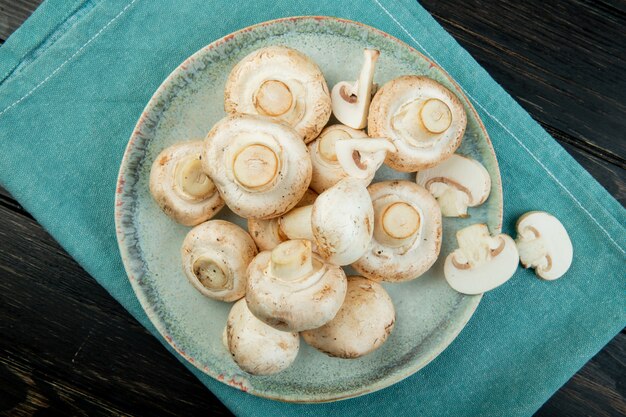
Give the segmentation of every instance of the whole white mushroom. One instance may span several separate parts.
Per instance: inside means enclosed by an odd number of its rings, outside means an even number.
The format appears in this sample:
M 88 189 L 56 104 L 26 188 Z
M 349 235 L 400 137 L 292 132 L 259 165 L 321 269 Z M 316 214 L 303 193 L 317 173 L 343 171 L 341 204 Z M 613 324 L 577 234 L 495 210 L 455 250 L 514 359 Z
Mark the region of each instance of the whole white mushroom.
M 346 291 L 346 275 L 340 267 L 327 263 L 311 252 L 311 242 L 304 240 L 291 240 L 280 244 L 272 250 L 259 253 L 248 266 L 248 285 L 246 293 L 246 301 L 251 312 L 264 323 L 283 331 L 300 331 L 320 327 L 333 318 L 339 309 L 344 299 Z
M 243 298 L 234 304 L 228 316 L 225 332 L 225 344 L 238 366 L 246 372 L 255 375 L 269 375 L 285 370 L 295 361 L 299 350 L 299 338 L 298 333 L 281 331 L 269 326 L 256 318 L 249 310 Z

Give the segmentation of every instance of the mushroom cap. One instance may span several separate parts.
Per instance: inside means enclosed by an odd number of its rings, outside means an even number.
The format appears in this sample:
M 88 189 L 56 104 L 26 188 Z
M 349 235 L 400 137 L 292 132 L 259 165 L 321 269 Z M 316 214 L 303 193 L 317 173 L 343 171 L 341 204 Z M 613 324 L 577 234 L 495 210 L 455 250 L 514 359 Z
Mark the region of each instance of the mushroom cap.
M 327 85 L 321 70 L 314 61 L 299 51 L 283 46 L 269 46 L 255 51 L 246 56 L 232 69 L 225 86 L 224 107 L 227 113 L 262 114 L 284 122 L 292 126 L 307 144 L 317 136 L 329 120 L 331 113 L 331 100 Z
M 197 226 L 190 230 L 184 240 L 181 249 L 182 264 L 185 275 L 193 286 L 204 295 L 213 299 L 230 302 L 241 298 L 245 295 L 247 276 L 247 267 L 257 253 L 257 249 L 250 235 L 244 230 L 235 224 L 221 220 L 211 220 Z
M 418 172 L 416 178 L 417 183 L 430 191 L 438 200 L 442 210 L 442 214 L 447 217 L 466 217 L 467 207 L 474 207 L 483 204 L 490 194 L 491 186 L 491 181 L 489 173 L 481 163 L 473 159 L 454 153 L 451 157 L 434 167 Z
M 366 252 L 352 266 L 361 274 L 371 279 L 393 282 L 407 281 L 417 278 L 429 269 L 435 262 L 440 252 L 442 231 L 442 221 L 441 212 L 436 201 L 428 191 L 411 181 L 396 180 L 375 183 L 369 186 L 368 190 L 374 205 L 376 213 L 374 226 L 375 232 Z M 415 236 L 405 244 L 397 247 L 392 247 L 378 240 L 376 230 L 382 228 L 381 216 L 380 212 L 393 203 L 406 203 L 419 214 L 419 228 Z
M 249 310 L 244 298 L 233 305 L 227 319 L 226 331 L 227 347 L 238 366 L 246 372 L 255 375 L 270 375 L 281 371 L 289 367 L 296 359 L 299 349 L 299 338 L 298 333 L 280 331 L 258 320 Z
M 279 244 L 289 239 L 281 232 L 280 227 L 279 218 L 274 218 L 266 220 L 258 219 L 248 219 L 248 231 L 261 251 L 267 250 L 271 250 Z M 318 195 L 314 190 L 307 189 L 303 197 L 296 205 L 293 209 L 300 207 L 313 204 Z
M 203 155 L 203 165 L 215 183 L 228 207 L 236 214 L 245 218 L 266 219 L 279 216 L 290 210 L 302 198 L 310 183 L 312 170 L 308 151 L 296 132 L 289 126 L 266 117 L 247 115 L 230 115 L 218 122 L 207 135 Z M 255 154 L 255 149 L 260 149 L 265 153 L 262 158 Z M 261 179 L 266 183 L 256 187 L 256 181 Z M 246 174 L 237 176 L 238 171 Z
M 177 222 L 187 226 L 193 226 L 208 220 L 218 213 L 225 204 L 211 178 L 205 173 L 200 162 L 203 146 L 203 141 L 191 141 L 176 144 L 165 149 L 156 158 L 151 168 L 149 185 L 152 196 L 163 211 Z
M 370 196 L 361 179 L 345 178 L 319 195 L 313 206 L 311 217 L 311 223 L 314 240 L 319 254 L 330 263 L 343 266 L 353 263 L 365 253 L 372 238 L 374 217 L 374 212 Z
M 457 238 L 460 247 L 448 255 L 444 264 L 444 274 L 447 282 L 453 289 L 463 294 L 472 295 L 480 294 L 493 289 L 503 284 L 513 276 L 517 268 L 519 261 L 518 253 L 514 240 L 507 235 L 501 234 L 491 237 L 487 226 L 483 224 L 476 224 L 457 231 Z
M 461 102 L 452 92 L 437 82 L 427 77 L 410 75 L 399 77 L 388 82 L 379 89 L 371 103 L 368 120 L 368 134 L 372 137 L 388 137 L 397 148 L 397 152 L 387 154 L 386 164 L 401 172 L 413 172 L 432 167 L 451 156 L 460 145 L 467 123 L 465 111 Z M 449 111 L 450 123 L 446 129 L 438 133 L 431 132 L 419 121 L 425 106 L 429 101 L 445 105 Z M 441 115 L 441 109 L 427 109 Z
M 558 219 L 548 213 L 540 211 L 530 211 L 519 218 L 516 227 L 518 234 L 516 242 L 521 262 L 525 268 L 534 268 L 537 276 L 546 280 L 555 280 L 565 274 L 571 265 L 573 258 L 573 245 L 566 230 Z
M 271 251 L 265 251 L 258 254 L 248 266 L 248 287 L 246 295 L 246 299 L 249 309 L 258 319 L 275 328 L 285 331 L 300 331 L 319 327 L 333 318 L 339 309 L 345 297 L 346 289 L 346 275 L 340 267 L 324 262 L 320 257 L 313 255 L 313 272 L 303 276 L 296 280 L 286 281 L 274 276 L 270 267 Z
M 306 343 L 330 356 L 349 359 L 360 357 L 369 353 L 380 347 L 386 340 L 393 329 L 395 321 L 395 310 L 391 299 L 383 287 L 375 282 L 359 276 L 349 276 L 345 301 L 333 319 L 320 328 L 304 331 L 302 335 Z
M 368 135 L 364 131 L 355 129 L 341 124 L 335 124 L 325 128 L 315 140 L 307 145 L 311 158 L 313 173 L 310 187 L 319 193 L 323 192 L 334 185 L 342 179 L 350 176 L 344 169 L 338 159 L 337 151 L 335 147 L 337 142 L 348 139 L 367 139 Z M 353 158 L 358 158 L 358 165 L 367 168 L 367 176 L 361 179 L 365 187 L 369 185 L 373 179 L 377 170 L 384 161 L 386 153 L 384 152 L 353 153 Z

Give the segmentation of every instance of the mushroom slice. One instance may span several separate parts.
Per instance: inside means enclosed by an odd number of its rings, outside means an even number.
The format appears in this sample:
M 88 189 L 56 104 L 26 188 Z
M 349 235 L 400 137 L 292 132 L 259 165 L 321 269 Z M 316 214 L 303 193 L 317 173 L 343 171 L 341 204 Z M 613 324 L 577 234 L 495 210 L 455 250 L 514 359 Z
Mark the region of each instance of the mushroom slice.
M 391 299 L 383 287 L 375 282 L 359 276 L 348 276 L 347 292 L 344 303 L 334 318 L 322 327 L 301 332 L 305 342 L 329 356 L 349 359 L 361 357 L 377 349 L 385 342 L 392 331 L 395 323 L 395 310 Z
M 258 254 L 251 263 L 248 269 L 248 284 L 246 299 L 249 309 L 258 319 L 277 329 L 285 331 L 300 331 L 320 327 L 332 319 L 336 314 L 345 298 L 346 288 L 346 279 L 343 270 L 339 267 L 325 262 L 311 251 L 311 241 L 301 240 L 291 240 L 280 244 L 271 251 L 265 251 Z
M 416 178 L 417 183 L 430 191 L 439 203 L 443 217 L 468 217 L 467 212 L 468 207 L 474 207 L 483 204 L 490 194 L 491 186 L 491 181 L 489 173 L 479 161 L 456 154 L 434 167 L 418 172 Z
M 444 275 L 449 285 L 458 292 L 470 295 L 480 294 L 493 289 L 501 285 L 511 278 L 515 272 L 519 261 L 517 249 L 514 240 L 507 235 L 501 234 L 491 237 L 485 224 L 475 224 L 458 231 L 456 235 L 459 247 L 446 258 L 444 266 Z
M 243 298 L 233 305 L 228 316 L 226 328 L 226 346 L 239 367 L 246 372 L 255 375 L 269 375 L 285 370 L 295 361 L 299 350 L 299 338 L 298 333 L 281 331 L 269 326 L 256 318 L 249 310 Z
M 288 240 L 287 236 L 280 230 L 279 218 L 275 218 L 266 220 L 256 219 L 248 219 L 248 230 L 260 250 L 271 250 L 279 244 Z M 301 200 L 296 204 L 295 208 L 313 204 L 318 195 L 314 190 L 307 189 Z
M 387 82 L 376 94 L 371 103 L 368 121 L 368 134 L 373 137 L 385 137 L 391 139 L 398 151 L 388 154 L 385 162 L 391 167 L 402 172 L 414 172 L 432 167 L 450 157 L 460 145 L 467 123 L 466 114 L 462 103 L 451 91 L 432 79 L 421 76 L 403 76 Z
M 177 144 L 163 150 L 156 158 L 151 168 L 149 185 L 152 196 L 163 211 L 174 220 L 186 226 L 193 226 L 208 220 L 220 211 L 224 203 L 214 183 L 203 168 L 201 162 L 203 145 L 203 141 L 191 141 Z
M 245 296 L 246 284 L 246 270 L 248 265 L 257 253 L 257 249 L 250 235 L 244 230 L 235 224 L 221 220 L 211 220 L 195 227 L 189 231 L 184 240 L 181 250 L 182 263 L 184 272 L 191 284 L 204 295 L 210 298 L 228 302 L 237 300 Z
M 384 162 L 387 151 L 395 151 L 395 147 L 386 139 L 369 138 L 364 131 L 356 130 L 340 124 L 336 124 L 325 128 L 317 139 L 308 145 L 313 171 L 310 187 L 320 193 L 331 187 L 343 178 L 350 177 L 362 179 L 365 186 L 369 185 L 373 179 L 377 170 Z
M 283 46 L 271 46 L 256 50 L 241 60 L 232 70 L 227 80 L 225 90 L 225 111 L 229 113 L 240 113 L 267 116 L 286 123 L 293 127 L 307 143 L 316 138 L 328 121 L 331 113 L 331 101 L 326 82 L 320 68 L 308 57 L 299 51 Z
M 360 258 L 367 250 L 373 231 L 374 212 L 370 196 L 361 180 L 350 178 L 345 178 L 321 194 L 312 206 L 306 206 L 295 209 L 280 218 L 280 226 L 283 233 L 290 239 L 306 239 L 315 243 L 317 252 L 327 261 L 336 265 L 348 265 Z
M 352 83 L 351 82 L 341 81 L 334 86 L 331 93 L 332 107 L 333 115 L 342 123 L 355 129 L 363 129 L 367 124 L 368 113 L 372 95 L 375 66 L 377 60 L 380 54 L 379 50 L 369 49 L 364 49 L 364 60 L 358 80 Z
M 518 234 L 516 243 L 521 263 L 526 268 L 534 268 L 537 276 L 546 280 L 555 280 L 565 274 L 571 265 L 573 257 L 573 245 L 566 230 L 558 219 L 548 213 L 540 211 L 530 211 L 519 218 L 516 226 Z
M 410 181 L 385 181 L 369 185 L 368 190 L 373 201 L 374 215 L 374 229 L 373 238 L 363 256 L 352 264 L 355 270 L 370 279 L 394 282 L 411 280 L 420 276 L 433 265 L 439 254 L 441 246 L 442 225 L 441 214 L 437 201 L 424 188 Z
M 204 167 L 214 181 L 228 207 L 236 214 L 244 218 L 265 219 L 276 217 L 288 211 L 302 198 L 310 183 L 312 171 L 310 158 L 306 147 L 292 128 L 284 124 L 275 122 L 268 117 L 245 115 L 231 115 L 218 122 L 207 135 L 203 155 Z

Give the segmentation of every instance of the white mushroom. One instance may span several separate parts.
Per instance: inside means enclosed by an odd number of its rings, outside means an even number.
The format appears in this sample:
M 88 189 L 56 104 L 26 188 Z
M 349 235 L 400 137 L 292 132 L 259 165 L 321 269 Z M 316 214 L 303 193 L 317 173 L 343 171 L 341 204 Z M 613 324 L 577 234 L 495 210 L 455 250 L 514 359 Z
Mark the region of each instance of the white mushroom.
M 325 262 L 311 251 L 311 242 L 304 240 L 291 240 L 282 243 L 272 250 L 259 253 L 250 264 L 248 271 L 248 284 L 246 299 L 250 311 L 259 319 L 269 325 L 284 331 L 300 331 L 320 327 L 335 316 L 345 298 L 346 288 L 346 279 L 343 270 L 339 267 Z
M 248 219 L 248 230 L 255 242 L 259 250 L 271 250 L 279 244 L 289 239 L 280 229 L 279 218 L 266 219 L 268 220 L 256 219 Z M 314 190 L 307 189 L 304 195 L 294 208 L 300 207 L 313 204 L 318 195 Z
M 455 290 L 461 293 L 471 295 L 480 294 L 493 289 L 501 285 L 511 278 L 515 272 L 519 261 L 517 249 L 514 240 L 507 235 L 501 234 L 491 237 L 485 224 L 475 224 L 458 231 L 456 235 L 459 247 L 446 258 L 444 266 L 444 275 L 449 285 Z
M 375 282 L 359 276 L 349 276 L 348 280 L 347 293 L 343 304 L 335 317 L 322 327 L 301 332 L 305 342 L 330 356 L 349 359 L 363 356 L 379 348 L 387 339 L 393 329 L 395 321 L 395 310 L 391 299 L 383 287 Z
M 391 167 L 402 172 L 413 172 L 432 167 L 451 156 L 460 145 L 467 123 L 465 111 L 461 102 L 452 92 L 434 80 L 421 76 L 403 76 L 387 82 L 376 94 L 371 103 L 368 121 L 368 134 L 373 137 L 388 137 L 397 148 L 397 152 L 389 153 L 385 162 Z
M 479 161 L 455 154 L 446 160 L 432 168 L 418 172 L 416 178 L 417 183 L 430 191 L 439 203 L 443 217 L 467 217 L 467 207 L 475 207 L 484 203 L 490 194 L 491 186 L 491 181 L 489 173 Z
M 229 208 L 239 216 L 247 218 L 264 219 L 276 217 L 288 211 L 302 198 L 310 183 L 312 170 L 310 158 L 305 145 L 291 127 L 262 116 L 240 115 L 231 115 L 218 122 L 207 135 L 203 155 L 204 168 L 212 178 Z
M 169 216 L 183 225 L 192 226 L 199 224 L 211 218 L 220 211 L 225 204 L 213 182 L 203 169 L 201 161 L 203 145 L 203 141 L 191 141 L 177 144 L 163 150 L 156 158 L 151 168 L 149 185 L 152 196 L 163 211 Z
M 350 177 L 362 179 L 365 186 L 369 185 L 378 169 L 384 161 L 388 151 L 395 151 L 395 147 L 385 139 L 368 138 L 367 133 L 339 124 L 326 127 L 317 139 L 308 145 L 313 171 L 310 187 L 320 193 L 331 187 L 343 178 Z
M 343 124 L 356 129 L 361 129 L 366 126 L 373 87 L 373 81 L 375 70 L 375 65 L 380 53 L 378 50 L 370 49 L 364 49 L 364 62 L 361 69 L 358 80 L 354 82 L 341 81 L 334 86 L 331 93 L 332 105 L 332 111 L 336 118 Z
M 249 310 L 243 298 L 233 305 L 229 314 L 225 331 L 226 335 L 226 346 L 239 367 L 246 372 L 255 375 L 269 375 L 285 370 L 295 361 L 299 350 L 299 338 L 298 333 L 281 331 L 269 326 L 256 318 Z
M 329 119 L 331 112 L 331 101 L 326 82 L 320 69 L 311 59 L 299 51 L 283 46 L 270 46 L 254 51 L 243 59 L 233 68 L 226 82 L 224 104 L 226 112 L 268 116 L 291 125 L 307 143 L 317 137 Z
M 184 272 L 191 284 L 204 295 L 210 298 L 223 301 L 234 301 L 243 297 L 246 289 L 246 272 L 248 265 L 257 253 L 257 249 L 252 239 L 247 232 L 235 224 L 221 220 L 211 220 L 195 227 L 189 231 L 184 240 L 181 250 L 182 263 Z
M 357 260 L 365 253 L 372 237 L 374 216 L 372 202 L 366 188 L 360 179 L 345 178 L 332 187 L 320 194 L 313 205 L 301 207 L 293 210 L 281 217 L 280 222 L 281 232 L 290 239 L 306 239 L 312 241 L 316 246 L 316 251 L 327 261 L 340 266 L 347 265 Z
M 549 213 L 538 211 L 530 211 L 519 218 L 516 226 L 518 234 L 516 241 L 521 263 L 526 268 L 534 268 L 537 276 L 546 280 L 555 280 L 565 274 L 571 265 L 573 258 L 573 246 L 566 230 L 560 221 Z
M 386 181 L 373 184 L 368 187 L 374 209 L 374 230 L 373 237 L 365 254 L 351 265 L 361 274 L 371 279 L 394 282 L 411 280 L 417 278 L 430 268 L 437 259 L 441 247 L 442 225 L 441 213 L 436 200 L 424 188 L 410 181 Z

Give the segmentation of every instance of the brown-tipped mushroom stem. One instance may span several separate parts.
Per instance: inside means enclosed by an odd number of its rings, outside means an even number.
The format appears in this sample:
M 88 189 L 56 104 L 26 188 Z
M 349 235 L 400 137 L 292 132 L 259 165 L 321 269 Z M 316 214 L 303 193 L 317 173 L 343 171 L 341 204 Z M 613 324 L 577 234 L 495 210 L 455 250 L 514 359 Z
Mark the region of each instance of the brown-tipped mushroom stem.
M 272 182 L 278 171 L 279 165 L 278 158 L 275 152 L 266 146 L 258 144 L 254 144 L 245 147 L 235 155 L 233 166 L 233 173 L 240 184 L 245 187 L 251 190 L 256 190 Z
M 374 229 L 374 235 L 377 241 L 389 247 L 400 247 L 406 244 L 415 238 L 419 230 L 421 219 L 419 212 L 412 206 L 404 202 L 395 202 L 387 203 L 381 200 L 374 202 L 375 217 L 375 221 L 379 226 Z
M 452 114 L 448 105 L 439 99 L 429 99 L 423 104 L 419 114 L 422 124 L 429 132 L 437 134 L 445 131 L 450 127 L 452 120 Z
M 281 81 L 273 80 L 268 80 L 261 84 L 254 97 L 254 103 L 255 107 L 260 114 L 276 117 L 285 113 L 291 108 L 293 100 L 293 96 L 291 91 L 287 85 Z

